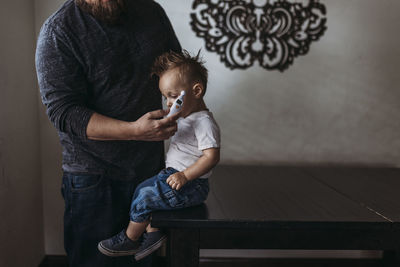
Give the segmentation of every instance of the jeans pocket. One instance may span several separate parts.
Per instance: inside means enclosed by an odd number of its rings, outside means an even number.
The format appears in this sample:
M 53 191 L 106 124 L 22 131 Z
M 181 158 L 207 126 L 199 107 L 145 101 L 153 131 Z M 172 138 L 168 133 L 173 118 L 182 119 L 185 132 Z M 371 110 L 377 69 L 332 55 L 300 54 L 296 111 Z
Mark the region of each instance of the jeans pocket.
M 206 199 L 208 195 L 208 181 L 198 180 L 201 178 L 199 178 L 189 183 L 191 184 L 187 184 L 187 186 L 183 192 L 182 193 L 186 195 L 187 201 L 186 206 L 196 206 L 204 202 Z
M 173 190 L 171 190 L 169 191 L 164 193 L 164 195 L 167 199 L 169 203 L 169 205 L 173 208 L 180 208 L 184 207 L 185 203 L 185 200 L 180 196 Z
M 100 174 L 72 174 L 70 175 L 69 176 L 70 182 L 71 192 L 85 192 L 95 188 L 101 183 L 103 176 Z
M 65 203 L 66 211 L 71 214 L 71 218 L 88 217 L 96 218 L 96 214 L 100 212 L 105 212 L 110 209 L 113 203 L 111 193 L 111 188 L 108 182 L 107 176 L 100 174 L 76 173 L 67 173 L 66 178 L 64 182 L 65 186 Z

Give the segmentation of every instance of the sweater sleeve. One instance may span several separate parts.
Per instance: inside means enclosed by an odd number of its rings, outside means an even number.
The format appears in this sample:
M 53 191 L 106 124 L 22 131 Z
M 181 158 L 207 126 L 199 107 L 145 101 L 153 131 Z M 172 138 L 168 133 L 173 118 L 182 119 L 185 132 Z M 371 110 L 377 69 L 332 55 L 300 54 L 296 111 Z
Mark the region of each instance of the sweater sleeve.
M 95 112 L 87 107 L 88 91 L 88 85 L 83 67 L 74 53 L 67 36 L 59 31 L 58 32 L 51 28 L 49 24 L 44 24 L 41 30 L 38 38 L 35 63 L 42 102 L 46 107 L 47 114 L 50 120 L 58 131 L 81 137 L 86 139 L 86 129 L 91 116 Z

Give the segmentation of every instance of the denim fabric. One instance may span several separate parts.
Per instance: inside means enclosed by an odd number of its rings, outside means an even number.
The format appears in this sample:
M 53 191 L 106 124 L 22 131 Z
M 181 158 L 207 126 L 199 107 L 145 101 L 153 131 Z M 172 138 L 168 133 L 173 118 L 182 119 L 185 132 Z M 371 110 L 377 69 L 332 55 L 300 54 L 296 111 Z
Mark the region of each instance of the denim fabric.
M 159 174 L 152 177 L 146 180 L 137 187 L 133 196 L 130 213 L 130 220 L 136 222 L 141 222 L 149 220 L 152 212 L 159 210 L 173 210 L 198 205 L 204 202 L 208 196 L 209 188 L 208 179 L 203 179 L 199 178 L 192 181 L 187 182 L 181 189 L 177 190 L 172 189 L 167 183 L 166 181 L 169 176 L 179 171 L 172 168 L 167 168 L 162 170 Z
M 65 201 L 64 222 L 64 244 L 70 267 L 121 267 L 134 266 L 147 267 L 151 266 L 151 257 L 135 263 L 133 256 L 121 257 L 108 257 L 99 252 L 97 248 L 98 242 L 116 234 L 126 227 L 129 221 L 129 216 L 128 212 L 134 190 L 137 183 L 133 177 L 111 177 L 106 174 L 63 173 L 62 192 Z

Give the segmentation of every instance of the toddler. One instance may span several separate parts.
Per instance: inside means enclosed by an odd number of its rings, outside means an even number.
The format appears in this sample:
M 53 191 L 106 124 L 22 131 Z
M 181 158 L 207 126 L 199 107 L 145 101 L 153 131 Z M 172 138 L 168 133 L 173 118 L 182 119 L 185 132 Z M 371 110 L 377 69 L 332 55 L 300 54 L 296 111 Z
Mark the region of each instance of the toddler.
M 208 73 L 199 57 L 199 53 L 193 57 L 185 50 L 183 53 L 168 52 L 162 55 L 157 59 L 153 67 L 153 73 L 159 77 L 159 88 L 166 101 L 169 108 L 182 91 L 185 91 L 184 101 L 178 122 L 178 130 L 171 139 L 170 146 L 166 158 L 166 168 L 162 170 L 155 176 L 144 181 L 136 188 L 131 205 L 130 214 L 130 221 L 128 227 L 113 237 L 99 242 L 98 249 L 104 254 L 110 256 L 118 256 L 135 255 L 135 260 L 140 260 L 158 249 L 166 241 L 166 236 L 161 230 L 150 227 L 151 212 L 159 210 L 171 210 L 198 205 L 206 200 L 209 190 L 208 178 L 211 174 L 212 168 L 219 162 L 220 152 L 220 130 L 212 114 L 208 109 L 203 99 L 207 85 Z

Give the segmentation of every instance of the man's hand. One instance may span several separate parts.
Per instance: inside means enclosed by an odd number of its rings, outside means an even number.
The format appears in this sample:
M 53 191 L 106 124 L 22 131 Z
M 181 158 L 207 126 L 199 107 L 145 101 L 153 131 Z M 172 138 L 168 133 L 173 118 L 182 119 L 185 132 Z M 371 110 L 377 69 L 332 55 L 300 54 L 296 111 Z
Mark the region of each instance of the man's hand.
M 183 172 L 178 172 L 169 176 L 166 181 L 170 186 L 173 189 L 178 190 L 183 187 L 183 185 L 187 183 L 188 181 L 188 180 Z
M 167 118 L 161 118 L 168 114 L 168 110 L 157 110 L 155 111 L 149 112 L 144 115 L 136 121 L 132 123 L 132 130 L 135 132 L 132 139 L 136 140 L 147 141 L 160 141 L 168 139 L 176 133 L 177 129 L 177 125 L 176 121 L 179 117 L 181 113 L 177 113 Z
M 87 127 L 87 135 L 88 139 L 105 141 L 108 140 L 126 140 L 149 141 L 160 141 L 165 140 L 174 135 L 177 130 L 177 125 L 176 120 L 180 117 L 180 112 L 177 113 L 167 118 L 161 118 L 167 114 L 168 114 L 168 110 L 155 110 L 157 111 L 148 112 L 137 120 L 133 122 L 128 122 L 115 119 L 95 113 L 91 117 Z

